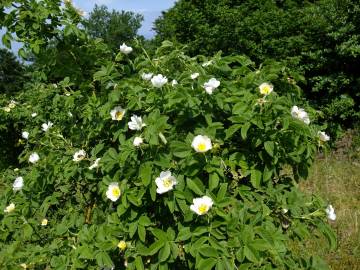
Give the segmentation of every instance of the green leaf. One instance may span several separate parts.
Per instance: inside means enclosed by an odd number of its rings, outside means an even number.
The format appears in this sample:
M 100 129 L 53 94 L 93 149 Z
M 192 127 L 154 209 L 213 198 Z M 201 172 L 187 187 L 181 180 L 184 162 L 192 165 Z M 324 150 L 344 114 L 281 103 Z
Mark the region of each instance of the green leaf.
M 209 246 L 205 246 L 201 248 L 200 247 L 199 251 L 203 256 L 208 257 L 212 257 L 216 258 L 220 255 L 218 255 L 218 251 L 214 248 Z
M 163 247 L 165 243 L 162 241 L 158 240 L 152 244 L 148 249 L 147 253 L 142 255 L 153 255 L 157 253 L 159 249 Z
M 267 141 L 264 143 L 264 147 L 267 153 L 272 157 L 274 156 L 274 142 L 270 141 Z
M 209 190 L 211 191 L 218 187 L 220 178 L 219 179 L 219 175 L 215 172 L 209 175 Z
M 251 125 L 251 123 L 249 122 L 247 122 L 242 126 L 241 131 L 241 136 L 244 141 L 247 137 L 247 133 Z
M 198 195 L 203 195 L 204 193 L 204 187 L 200 180 L 197 179 L 193 180 L 189 178 L 187 180 L 187 184 L 188 188 L 192 190 L 192 191 Z
M 226 130 L 225 134 L 226 132 L 225 140 L 226 140 L 233 136 L 242 126 L 241 124 L 235 124 L 231 126 Z
M 144 267 L 142 259 L 140 256 L 137 256 L 135 259 L 135 266 L 136 270 L 144 270 Z
M 200 259 L 199 263 L 198 264 L 197 269 L 205 270 L 209 270 L 213 269 L 213 268 L 216 264 L 217 263 L 217 259 L 213 258 L 208 258 L 206 259 Z
M 162 262 L 166 261 L 170 255 L 171 249 L 170 250 L 170 245 L 167 241 L 164 245 L 164 246 L 161 250 L 160 248 L 159 257 L 159 261 Z
M 109 255 L 105 252 L 101 251 L 95 257 L 95 258 L 97 262 L 98 266 L 103 267 L 113 267 L 114 264 L 113 263 Z
M 139 176 L 142 181 L 142 183 L 146 186 L 148 186 L 150 183 L 152 179 L 152 162 L 145 162 L 140 165 L 139 172 Z
M 254 247 L 250 245 L 246 245 L 245 247 L 244 245 L 244 253 L 246 258 L 251 261 L 257 263 L 260 261 L 260 257 L 258 252 Z
M 183 142 L 177 141 L 175 141 L 170 144 L 170 146 L 171 148 L 174 156 L 181 158 L 184 158 L 190 155 L 191 154 L 191 150 L 189 145 Z
M 252 172 L 251 173 L 250 182 L 252 183 L 253 187 L 258 188 L 260 187 L 262 175 L 261 171 L 257 170 L 258 169 L 254 169 L 250 171 Z
M 176 241 L 184 241 L 192 237 L 191 232 L 189 227 L 182 227 L 180 230 L 176 239 Z

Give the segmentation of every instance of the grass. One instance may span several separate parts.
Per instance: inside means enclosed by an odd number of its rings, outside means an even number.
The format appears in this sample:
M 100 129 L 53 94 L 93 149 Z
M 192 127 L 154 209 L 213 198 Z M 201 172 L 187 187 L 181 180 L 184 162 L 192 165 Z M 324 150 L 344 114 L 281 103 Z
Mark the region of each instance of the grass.
M 345 155 L 336 155 L 332 154 L 323 158 L 317 160 L 312 169 L 310 178 L 301 184 L 301 189 L 308 194 L 318 194 L 330 204 L 334 206 L 337 217 L 336 221 L 331 222 L 333 228 L 337 235 L 338 241 L 337 250 L 331 251 L 327 248 L 325 240 L 313 242 L 311 240 L 306 244 L 307 252 L 318 255 L 326 260 L 332 270 L 360 270 L 360 163 L 353 161 Z

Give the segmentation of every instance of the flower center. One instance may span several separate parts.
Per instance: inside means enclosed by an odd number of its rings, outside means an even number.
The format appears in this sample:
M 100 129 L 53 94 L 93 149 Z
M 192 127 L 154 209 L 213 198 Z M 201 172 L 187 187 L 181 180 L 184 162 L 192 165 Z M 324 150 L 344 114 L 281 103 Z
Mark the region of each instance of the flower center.
M 123 112 L 119 111 L 117 113 L 116 111 L 115 118 L 118 120 L 122 120 L 123 116 Z
M 167 178 L 163 180 L 163 186 L 166 188 L 168 188 L 172 186 L 172 180 L 168 178 Z
M 208 209 L 208 206 L 205 204 L 200 204 L 198 208 L 198 210 L 201 215 L 206 213 Z
M 201 151 L 205 151 L 206 150 L 206 146 L 205 143 L 200 143 L 198 146 L 198 150 Z
M 264 94 L 269 94 L 270 90 L 270 88 L 267 84 L 267 86 L 264 86 L 263 89 Z
M 115 197 L 119 197 L 120 195 L 120 189 L 116 187 L 117 188 L 113 188 L 112 191 L 112 195 Z

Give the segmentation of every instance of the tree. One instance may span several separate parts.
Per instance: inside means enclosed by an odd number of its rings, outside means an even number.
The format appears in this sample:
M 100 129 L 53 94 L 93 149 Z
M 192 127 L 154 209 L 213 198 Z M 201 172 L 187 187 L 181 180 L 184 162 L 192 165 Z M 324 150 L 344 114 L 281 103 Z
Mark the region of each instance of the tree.
M 101 6 L 95 5 L 94 10 L 90 14 L 89 18 L 84 23 L 86 28 L 91 36 L 95 38 L 102 38 L 106 44 L 108 44 L 112 49 L 116 49 L 124 42 L 128 42 L 137 36 L 137 32 L 141 26 L 143 19 L 143 15 L 134 13 L 134 12 L 121 10 L 121 12 L 113 10 L 110 12 L 106 6 L 102 5 Z
M 22 86 L 24 82 L 24 73 L 25 69 L 23 65 L 17 60 L 13 53 L 5 49 L 0 49 L 0 93 L 10 95 L 15 93 L 22 89 Z
M 155 26 L 158 41 L 169 39 L 183 44 L 187 44 L 188 52 L 193 55 L 200 54 L 211 55 L 220 49 L 225 54 L 239 53 L 248 55 L 253 60 L 260 63 L 268 59 L 274 59 L 303 73 L 306 79 L 305 83 L 301 85 L 308 99 L 320 109 L 324 111 L 329 123 L 333 122 L 351 124 L 354 120 L 359 119 L 359 108 L 360 102 L 358 89 L 360 88 L 359 71 L 356 67 L 360 64 L 360 3 L 348 0 L 343 1 L 333 0 L 308 1 L 288 0 L 266 0 L 262 1 L 246 0 L 194 1 L 178 0 L 174 7 L 163 13 L 161 17 L 156 21 Z

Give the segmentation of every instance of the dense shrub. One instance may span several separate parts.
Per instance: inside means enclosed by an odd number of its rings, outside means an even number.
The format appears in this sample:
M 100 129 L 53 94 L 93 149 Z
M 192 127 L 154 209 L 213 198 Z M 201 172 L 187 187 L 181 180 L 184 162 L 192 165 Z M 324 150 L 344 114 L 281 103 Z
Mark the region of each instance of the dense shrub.
M 188 57 L 170 42 L 164 42 L 152 58 L 139 46 L 132 48 L 122 46 L 114 58 L 101 40 L 90 40 L 84 31 L 76 26 L 78 19 L 70 7 L 52 10 L 51 18 L 61 17 L 67 24 L 57 36 L 59 43 L 41 42 L 38 48 L 32 44 L 41 38 L 41 34 L 30 32 L 37 37 L 23 36 L 24 45 L 44 61 L 43 65 L 38 64 L 23 92 L 9 100 L 1 99 L 0 119 L 15 124 L 14 136 L 20 137 L 25 146 L 19 156 L 19 167 L 2 170 L 0 194 L 0 265 L 2 269 L 26 268 L 45 269 L 192 269 L 328 269 L 319 258 L 301 256 L 291 250 L 289 242 L 322 235 L 328 238 L 331 247 L 335 246 L 335 237 L 326 221 L 325 204 L 319 197 L 306 197 L 297 188 L 297 181 L 306 177 L 318 147 L 322 147 L 327 139 L 316 123 L 318 113 L 307 105 L 305 110 L 295 107 L 299 101 L 299 87 L 289 78 L 291 74 L 280 65 L 270 62 L 259 67 L 244 56 Z M 84 65 L 84 73 L 74 73 L 65 77 L 63 73 L 51 71 L 44 58 L 50 48 L 57 58 L 58 46 Z M 55 1 L 19 1 L 28 5 L 14 17 L 8 18 L 7 23 L 29 30 L 27 25 L 20 22 L 27 16 L 20 16 L 30 8 L 49 10 L 46 5 Z M 84 51 L 75 47 L 69 40 L 83 44 Z M 66 70 L 66 63 L 57 63 L 60 70 Z M 91 57 L 95 51 L 103 52 L 97 57 Z M 90 67 L 86 71 L 86 60 Z
M 309 1 L 297 1 L 293 0 L 277 1 L 270 0 L 262 1 L 247 0 L 243 1 L 229 0 L 215 1 L 211 0 L 201 1 L 190 1 L 182 0 L 175 3 L 174 7 L 163 13 L 162 17 L 157 20 L 156 25 L 157 36 L 158 40 L 170 39 L 187 45 L 188 52 L 194 55 L 199 54 L 211 55 L 221 49 L 226 54 L 239 53 L 248 55 L 251 59 L 258 63 L 270 58 L 280 61 L 304 74 L 307 83 L 301 84 L 306 96 L 318 109 L 326 111 L 326 120 L 330 123 L 351 126 L 352 122 L 358 120 L 359 114 L 359 75 L 360 31 L 360 6 L 358 2 L 349 0 L 343 1 L 331 0 Z

